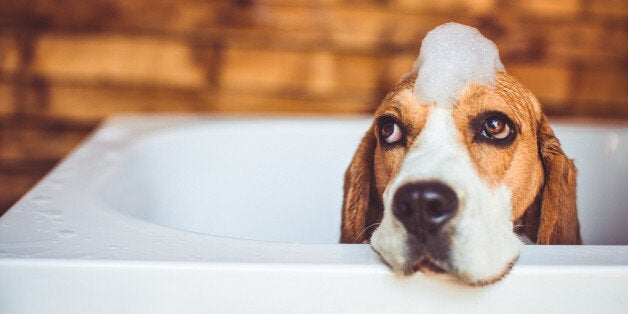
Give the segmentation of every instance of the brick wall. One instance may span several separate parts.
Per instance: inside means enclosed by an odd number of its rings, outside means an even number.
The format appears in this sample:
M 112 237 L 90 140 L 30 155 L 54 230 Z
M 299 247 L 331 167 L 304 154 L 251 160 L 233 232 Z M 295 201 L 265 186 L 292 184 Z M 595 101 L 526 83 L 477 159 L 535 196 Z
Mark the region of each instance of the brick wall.
M 428 30 L 444 22 L 456 21 L 477 27 L 497 44 L 506 68 L 536 93 L 550 115 L 628 119 L 628 2 L 595 0 L 514 1 L 494 0 L 430 1 L 408 0 L 240 0 L 236 1 L 162 0 L 16 0 L 0 2 L 0 212 L 7 208 L 105 117 L 125 112 L 263 112 L 364 113 L 372 111 L 385 93 L 411 65 L 418 52 L 420 40 Z

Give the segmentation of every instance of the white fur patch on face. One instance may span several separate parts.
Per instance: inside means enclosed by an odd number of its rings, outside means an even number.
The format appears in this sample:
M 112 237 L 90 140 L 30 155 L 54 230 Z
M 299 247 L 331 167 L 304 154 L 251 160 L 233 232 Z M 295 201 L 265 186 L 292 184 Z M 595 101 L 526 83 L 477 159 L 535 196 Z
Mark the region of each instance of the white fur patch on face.
M 513 231 L 513 226 L 510 218 L 511 208 L 511 191 L 503 184 L 493 191 L 489 190 L 486 184 L 482 184 L 475 187 L 471 195 L 477 195 L 481 197 L 467 197 L 466 203 L 455 223 L 456 236 L 452 237 L 450 256 L 450 261 L 454 272 L 463 277 L 465 281 L 472 283 L 478 283 L 495 281 L 503 275 L 518 256 L 522 242 Z
M 412 263 L 407 256 L 409 251 L 406 230 L 392 212 L 393 197 L 397 189 L 407 183 L 421 181 L 438 181 L 451 187 L 457 194 L 459 205 L 458 214 L 447 224 L 453 231 L 450 241 L 448 271 L 471 283 L 487 282 L 500 277 L 517 257 L 522 243 L 512 230 L 510 192 L 504 184 L 492 189 L 478 174 L 474 168 L 468 152 L 458 140 L 458 132 L 449 107 L 436 106 L 431 109 L 424 128 L 416 140 L 415 145 L 406 156 L 396 177 L 387 188 L 383 198 L 385 210 L 381 225 L 374 233 L 371 239 L 372 246 L 391 266 L 397 273 L 404 269 L 405 263 Z
M 385 210 L 389 213 L 385 213 L 380 225 L 371 236 L 371 240 L 370 242 L 372 246 L 396 273 L 404 273 L 404 267 L 407 262 L 406 254 L 407 250 L 406 244 L 407 234 L 405 229 L 401 223 L 394 218 L 390 210 Z
M 447 23 L 437 27 L 428 33 L 422 42 L 419 56 L 414 65 L 414 71 L 418 72 L 414 90 L 420 101 L 425 104 L 437 104 L 441 106 L 452 106 L 463 87 L 472 82 L 483 85 L 493 86 L 495 82 L 495 71 L 506 72 L 500 60 L 498 50 L 495 44 L 480 33 L 477 29 L 457 23 Z

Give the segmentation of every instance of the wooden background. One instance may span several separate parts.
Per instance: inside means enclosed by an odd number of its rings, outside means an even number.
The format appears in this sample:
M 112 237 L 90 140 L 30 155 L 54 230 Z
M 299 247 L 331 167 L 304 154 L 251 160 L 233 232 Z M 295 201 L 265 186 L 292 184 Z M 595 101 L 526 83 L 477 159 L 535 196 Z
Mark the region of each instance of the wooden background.
M 550 115 L 628 119 L 628 0 L 539 0 L 517 1 L 493 0 L 430 1 L 410 0 L 249 0 L 227 1 L 173 0 L 0 0 L 0 214 L 14 202 L 104 118 L 115 114 L 132 112 L 257 113 L 367 113 L 372 111 L 385 93 L 411 65 L 418 53 L 420 41 L 427 31 L 444 22 L 455 21 L 474 26 L 498 44 L 505 67 L 536 93 Z

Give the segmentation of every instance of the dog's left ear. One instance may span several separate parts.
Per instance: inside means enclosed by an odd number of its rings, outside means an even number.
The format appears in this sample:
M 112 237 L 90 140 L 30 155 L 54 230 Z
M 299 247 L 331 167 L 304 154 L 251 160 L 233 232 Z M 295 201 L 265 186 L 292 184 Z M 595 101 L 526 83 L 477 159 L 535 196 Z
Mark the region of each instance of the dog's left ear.
M 540 221 L 536 243 L 541 244 L 582 244 L 579 227 L 576 200 L 576 169 L 572 160 L 565 155 L 545 116 L 543 116 L 539 127 L 538 136 L 539 153 L 542 161 L 545 174 L 544 186 L 541 190 L 540 201 Z

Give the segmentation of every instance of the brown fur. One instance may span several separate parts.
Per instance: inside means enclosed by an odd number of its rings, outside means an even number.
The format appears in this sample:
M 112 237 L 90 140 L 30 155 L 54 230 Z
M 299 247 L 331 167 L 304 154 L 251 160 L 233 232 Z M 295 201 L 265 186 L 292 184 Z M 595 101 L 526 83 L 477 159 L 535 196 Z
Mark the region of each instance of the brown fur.
M 381 216 L 374 220 L 370 213 L 377 213 L 381 212 L 381 202 L 374 202 L 370 199 L 377 195 L 373 190 L 372 168 L 375 145 L 375 139 L 372 134 L 372 126 L 362 140 L 358 148 L 350 165 L 345 174 L 344 189 L 344 199 L 343 201 L 341 243 L 361 243 L 370 237 L 370 233 L 367 234 L 366 227 L 375 222 L 381 220 Z
M 532 208 L 533 221 L 525 221 L 525 217 L 523 223 L 537 226 L 538 232 L 531 234 L 533 240 L 538 244 L 582 244 L 582 240 L 580 235 L 576 204 L 576 178 L 577 172 L 572 160 L 566 156 L 560 146 L 560 142 L 555 136 L 545 117 L 543 117 L 538 133 L 539 141 L 539 154 L 543 162 L 545 182 L 539 196 L 538 208 Z
M 517 81 L 506 73 L 497 73 L 496 87 L 470 85 L 461 94 L 459 101 L 452 112 L 460 134 L 460 140 L 467 148 L 477 172 L 491 185 L 505 183 L 512 191 L 512 220 L 521 222 L 524 234 L 539 244 L 581 244 L 575 199 L 576 172 L 573 162 L 566 157 L 541 111 L 540 105 L 534 96 Z M 395 176 L 408 150 L 418 143 L 408 143 L 405 147 L 383 150 L 379 147 L 376 127 L 374 123 L 366 133 L 345 175 L 341 243 L 360 243 L 367 241 L 383 215 L 382 195 L 387 185 Z M 385 114 L 394 115 L 405 125 L 408 140 L 416 139 L 426 121 L 431 106 L 420 105 L 412 93 L 416 73 L 405 77 L 386 97 L 376 112 L 376 117 Z M 498 110 L 507 114 L 517 126 L 518 136 L 510 147 L 499 148 L 472 142 L 473 132 L 468 126 L 472 117 L 487 110 Z

